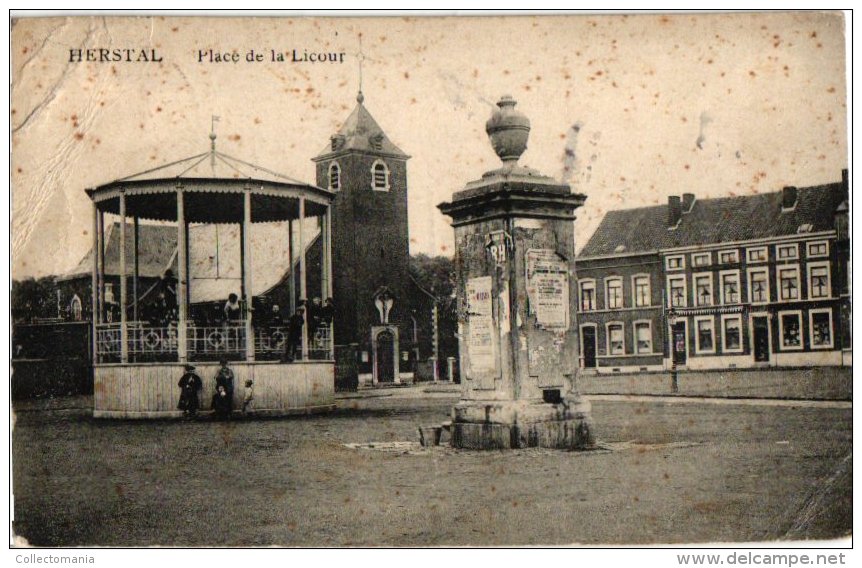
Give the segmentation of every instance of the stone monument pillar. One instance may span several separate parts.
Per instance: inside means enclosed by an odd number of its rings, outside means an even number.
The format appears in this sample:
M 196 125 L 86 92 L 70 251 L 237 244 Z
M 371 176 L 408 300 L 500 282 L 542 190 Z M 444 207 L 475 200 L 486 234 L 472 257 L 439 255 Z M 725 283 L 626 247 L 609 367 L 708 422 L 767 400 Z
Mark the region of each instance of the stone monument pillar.
M 459 448 L 482 449 L 537 447 L 584 449 L 593 445 L 589 404 L 576 391 L 578 356 L 574 230 L 575 210 L 583 204 L 586 196 L 572 193 L 569 186 L 516 163 L 527 146 L 530 121 L 515 108 L 516 101 L 505 95 L 485 127 L 491 142 L 503 164 L 454 194 L 451 202 L 438 205 L 440 211 L 451 217 L 455 232 L 460 364 L 462 371 L 462 400 L 452 409 L 452 445 Z

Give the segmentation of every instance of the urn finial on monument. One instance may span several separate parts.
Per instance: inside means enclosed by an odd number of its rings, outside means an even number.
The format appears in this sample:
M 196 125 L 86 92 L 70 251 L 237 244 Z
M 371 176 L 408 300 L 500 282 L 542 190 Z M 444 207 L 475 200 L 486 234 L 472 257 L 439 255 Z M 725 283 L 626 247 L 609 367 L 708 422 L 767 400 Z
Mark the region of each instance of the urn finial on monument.
M 526 150 L 530 129 L 530 121 L 523 113 L 515 109 L 517 103 L 511 95 L 504 95 L 497 103 L 498 109 L 494 111 L 491 117 L 486 123 L 486 130 L 495 151 L 504 163 L 515 163 Z

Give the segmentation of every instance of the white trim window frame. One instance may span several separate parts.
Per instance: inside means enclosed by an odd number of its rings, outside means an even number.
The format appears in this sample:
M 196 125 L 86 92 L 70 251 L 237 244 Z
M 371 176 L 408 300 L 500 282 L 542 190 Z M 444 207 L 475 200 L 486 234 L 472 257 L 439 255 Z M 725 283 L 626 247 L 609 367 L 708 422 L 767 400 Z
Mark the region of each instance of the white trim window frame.
M 691 264 L 692 268 L 697 268 L 704 267 L 712 265 L 712 256 L 710 252 L 703 252 L 699 253 L 691 253 Z
M 761 263 L 768 262 L 768 247 L 764 246 L 760 247 L 751 247 L 746 249 L 746 258 L 748 264 Z
M 604 279 L 605 303 L 606 309 L 620 309 L 624 308 L 623 278 L 619 276 L 611 276 Z M 618 293 L 615 291 L 612 297 L 611 292 L 611 285 L 618 283 Z
M 798 264 L 790 264 L 788 265 L 780 265 L 776 267 L 776 279 L 779 290 L 779 301 L 786 302 L 798 301 L 802 299 L 801 294 L 801 287 L 800 268 Z M 793 272 L 796 278 L 787 278 L 788 286 L 785 287 L 783 275 L 788 272 Z M 795 297 L 789 293 L 795 289 Z
M 624 323 L 620 321 L 606 322 L 606 352 L 608 356 L 617 355 L 625 355 L 625 330 Z M 612 336 L 611 327 L 618 328 L 619 334 L 619 350 L 615 349 L 614 344 L 617 343 Z
M 695 354 L 714 354 L 716 351 L 714 316 L 694 316 L 695 338 Z M 711 347 L 707 348 L 702 348 L 701 341 L 701 323 L 709 323 L 708 327 Z
M 375 191 L 390 191 L 390 170 L 386 163 L 378 159 L 372 163 L 371 170 L 371 189 Z M 382 166 L 382 170 L 378 170 L 378 166 Z
M 752 268 L 747 269 L 748 299 L 752 305 L 761 305 L 769 303 L 770 299 L 770 293 L 769 270 L 767 266 Z M 755 283 L 764 283 L 763 289 L 755 290 Z M 755 279 L 754 274 L 762 275 L 762 279 Z
M 579 310 L 583 312 L 595 311 L 597 309 L 596 280 L 593 278 L 578 279 L 579 306 Z M 585 294 L 586 289 L 591 292 L 591 296 Z M 591 301 L 586 302 L 587 298 Z
M 341 169 L 340 164 L 336 161 L 332 161 L 329 166 L 327 171 L 328 187 L 331 190 L 337 191 L 341 189 Z M 335 174 L 333 177 L 333 172 Z
M 743 353 L 742 315 L 738 314 L 721 314 L 721 321 L 722 349 L 723 353 Z M 727 321 L 733 321 L 737 322 L 737 326 L 736 331 L 738 335 L 736 347 L 729 347 L 728 342 Z
M 806 258 L 829 258 L 829 242 L 825 240 L 821 241 L 811 241 L 806 243 Z M 822 251 L 818 251 L 812 252 L 812 248 L 816 246 L 818 249 L 822 247 Z
M 739 264 L 739 253 L 738 249 L 729 249 L 727 250 L 723 250 L 718 252 L 719 264 Z M 727 255 L 730 255 L 730 259 L 723 258 Z
M 720 292 L 719 303 L 723 305 L 734 305 L 742 302 L 741 293 L 741 289 L 740 270 L 734 269 L 719 272 L 719 282 Z M 724 282 L 729 275 L 735 277 L 735 282 L 728 283 Z M 728 284 L 733 284 L 732 286 Z
M 779 324 L 779 347 L 781 351 L 799 351 L 804 349 L 803 341 L 802 318 L 802 310 L 788 310 L 778 312 Z M 786 335 L 787 329 L 785 329 L 785 317 L 795 317 L 797 322 L 796 337 L 796 344 L 791 343 L 789 344 L 786 343 Z
M 687 277 L 683 274 L 680 275 L 667 276 L 667 288 L 668 292 L 667 301 L 669 308 L 678 307 L 688 307 L 687 296 Z M 682 286 L 674 287 L 673 283 L 682 281 Z M 681 290 L 681 295 L 675 294 L 675 290 Z
M 821 308 L 819 309 L 813 309 L 809 311 L 809 337 L 811 349 L 834 349 L 834 329 L 832 313 L 834 311 L 830 308 Z M 828 343 L 815 343 L 815 315 L 827 314 L 828 318 L 828 326 L 827 330 L 828 338 Z
M 640 355 L 651 354 L 653 351 L 652 328 L 652 321 L 647 319 L 633 321 L 632 324 L 634 347 L 634 353 Z M 641 340 L 638 333 L 639 325 L 642 330 L 644 325 L 646 326 L 647 344 L 643 349 L 641 346 Z
M 808 299 L 827 299 L 832 296 L 831 289 L 830 261 L 819 261 L 813 262 L 807 264 Z M 814 278 L 817 278 L 817 285 L 815 286 Z M 816 269 L 818 274 L 813 274 Z
M 632 286 L 632 305 L 635 307 L 651 307 L 651 279 L 650 274 L 645 273 L 633 274 L 631 278 Z M 645 280 L 645 285 L 641 282 L 639 284 L 639 280 Z
M 705 306 L 712 306 L 714 303 L 714 281 L 712 272 L 702 272 L 692 274 L 694 291 L 694 305 L 698 307 Z M 708 280 L 709 286 L 709 293 L 708 300 L 704 302 L 702 300 L 700 284 L 703 280 Z
M 665 262 L 666 270 L 670 271 L 673 270 L 685 270 L 685 255 L 670 255 L 665 258 Z
M 799 250 L 798 243 L 791 244 L 781 244 L 775 245 L 776 249 L 776 260 L 779 262 L 784 262 L 792 260 L 798 260 L 799 256 Z

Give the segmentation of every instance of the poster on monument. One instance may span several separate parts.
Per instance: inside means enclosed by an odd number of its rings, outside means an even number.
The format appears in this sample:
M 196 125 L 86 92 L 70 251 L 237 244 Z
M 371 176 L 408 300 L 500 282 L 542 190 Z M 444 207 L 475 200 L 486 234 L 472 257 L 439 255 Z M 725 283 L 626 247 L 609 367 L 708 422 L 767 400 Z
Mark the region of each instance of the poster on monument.
M 568 268 L 567 263 L 552 250 L 537 250 L 533 249 L 526 252 L 526 272 L 527 290 L 531 311 L 536 317 L 537 326 L 546 329 L 566 330 L 569 325 L 569 297 Z
M 851 11 L 750 11 L 735 13 L 108 12 L 11 12 L 9 24 L 9 338 L 10 552 L 45 565 L 52 547 L 72 547 L 101 566 L 122 565 L 102 551 L 129 547 L 147 565 L 186 551 L 201 562 L 304 564 L 275 552 L 262 562 L 247 547 L 591 547 L 578 562 L 599 567 L 623 547 L 732 543 L 738 551 L 814 542 L 827 548 L 852 546 L 853 484 L 851 221 Z M 590 405 L 595 452 L 532 447 L 552 438 L 527 437 L 517 450 L 468 451 L 454 445 L 449 429 L 461 402 L 518 404 L 507 420 L 544 416 L 537 404 L 570 404 L 577 397 Z M 508 242 L 542 226 L 544 216 L 565 227 L 527 253 Z M 681 564 L 670 550 L 655 548 L 610 561 L 618 565 Z M 472 254 L 460 255 L 454 231 L 477 233 Z M 387 301 L 388 328 L 381 333 L 375 298 Z M 476 411 L 477 431 L 496 429 L 491 415 Z M 461 226 L 437 206 L 457 201 Z M 550 249 L 572 250 L 575 273 Z M 496 568 L 517 557 L 506 552 L 488 561 Z M 525 215 L 510 224 L 508 202 Z M 553 209 L 571 200 L 577 211 Z M 479 194 L 496 183 L 500 195 Z
M 497 332 L 493 319 L 492 276 L 483 276 L 468 279 L 466 286 L 466 291 L 468 302 L 468 324 L 469 330 L 467 344 L 471 371 L 477 375 L 484 375 L 495 370 L 496 365 L 494 349 L 494 336 Z

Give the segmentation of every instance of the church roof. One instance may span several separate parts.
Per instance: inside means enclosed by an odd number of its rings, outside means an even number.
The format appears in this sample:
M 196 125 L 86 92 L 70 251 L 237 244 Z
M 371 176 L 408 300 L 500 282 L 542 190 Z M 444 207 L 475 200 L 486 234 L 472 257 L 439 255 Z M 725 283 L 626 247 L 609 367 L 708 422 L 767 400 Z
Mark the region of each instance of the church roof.
M 318 161 L 348 151 L 359 151 L 392 156 L 406 159 L 410 157 L 389 139 L 364 105 L 364 98 L 361 91 L 357 98 L 357 104 L 339 131 L 331 137 L 330 143 L 322 150 L 314 160 Z

